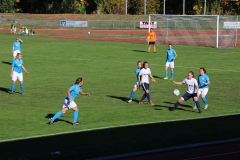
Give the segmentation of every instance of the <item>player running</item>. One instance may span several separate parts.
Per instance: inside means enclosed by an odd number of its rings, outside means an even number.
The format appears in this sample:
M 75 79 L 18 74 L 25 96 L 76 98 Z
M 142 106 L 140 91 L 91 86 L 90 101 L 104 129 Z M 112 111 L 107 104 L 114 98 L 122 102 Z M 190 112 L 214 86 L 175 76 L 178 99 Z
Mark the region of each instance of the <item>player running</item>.
M 148 44 L 148 54 L 150 52 L 151 46 L 153 46 L 154 52 L 155 54 L 156 52 L 156 44 L 155 46 L 156 38 L 156 34 L 151 27 L 149 34 L 148 32 L 148 34 L 147 38 Z
M 22 68 L 28 75 L 29 73 L 25 68 L 23 65 L 24 65 L 24 62 L 23 62 L 21 53 L 18 53 L 16 57 L 17 58 L 13 60 L 11 71 L 10 77 L 12 78 L 12 82 L 11 89 L 10 93 L 12 94 L 14 93 L 15 83 L 17 79 L 19 80 L 20 84 L 21 93 L 22 95 L 24 94 L 24 90 L 23 77 Z
M 12 46 L 14 47 L 12 47 L 13 59 L 17 58 L 16 57 L 17 53 L 21 53 L 21 46 L 23 42 L 22 40 L 17 37 L 15 43 L 14 41 Z
M 78 94 L 89 96 L 91 95 L 89 93 L 85 93 L 82 91 L 83 79 L 81 78 L 77 78 L 74 85 L 71 86 L 67 91 L 67 96 L 64 100 L 62 108 L 62 110 L 58 112 L 51 118 L 48 120 L 50 121 L 49 124 L 52 125 L 54 121 L 55 120 L 64 114 L 67 110 L 72 109 L 74 111 L 73 116 L 73 125 L 79 125 L 82 123 L 77 122 L 79 109 L 78 109 L 77 105 L 74 101 Z
M 149 91 L 149 77 L 151 78 L 153 83 L 157 83 L 156 82 L 154 78 L 151 74 L 151 71 L 149 67 L 148 69 L 148 62 L 144 62 L 143 64 L 143 68 L 140 71 L 138 75 L 138 80 L 142 86 L 145 93 L 143 95 L 140 101 L 139 100 L 139 104 L 143 104 L 143 101 L 147 96 L 148 102 L 149 105 L 154 105 L 154 104 L 151 99 Z
M 167 56 L 166 58 L 165 73 L 165 77 L 162 79 L 167 80 L 168 78 L 168 67 L 172 68 L 171 69 L 171 76 L 170 80 L 173 80 L 174 78 L 174 60 L 176 59 L 177 55 L 175 50 L 173 49 L 172 48 L 172 44 L 169 44 L 168 46 L 168 50 L 166 52 Z
M 194 100 L 199 111 L 200 114 L 201 112 L 200 105 L 198 101 L 197 95 L 199 87 L 198 86 L 197 80 L 194 77 L 194 72 L 190 71 L 188 74 L 188 78 L 186 78 L 181 82 L 179 82 L 173 81 L 173 84 L 181 85 L 183 84 L 187 84 L 187 91 L 175 104 L 173 108 L 169 109 L 170 111 L 174 111 L 183 101 L 187 101 L 188 99 L 193 98 L 193 100 Z
M 204 109 L 207 109 L 208 107 L 208 103 L 206 97 L 207 94 L 209 89 L 210 80 L 208 76 L 207 77 L 206 72 L 205 67 L 204 69 L 203 67 L 199 69 L 200 76 L 199 74 L 198 79 L 198 86 L 199 84 L 198 98 L 201 94 L 201 97 L 204 103 Z M 195 102 L 194 105 L 193 109 L 197 109 L 196 104 Z
M 136 92 L 139 87 L 140 89 L 138 78 L 139 73 L 142 68 L 142 63 L 143 62 L 139 61 L 137 63 L 138 68 L 135 70 L 135 74 L 137 78 L 136 82 L 130 95 L 130 100 L 129 98 L 128 103 L 131 103 L 133 98 L 134 98 L 135 92 Z

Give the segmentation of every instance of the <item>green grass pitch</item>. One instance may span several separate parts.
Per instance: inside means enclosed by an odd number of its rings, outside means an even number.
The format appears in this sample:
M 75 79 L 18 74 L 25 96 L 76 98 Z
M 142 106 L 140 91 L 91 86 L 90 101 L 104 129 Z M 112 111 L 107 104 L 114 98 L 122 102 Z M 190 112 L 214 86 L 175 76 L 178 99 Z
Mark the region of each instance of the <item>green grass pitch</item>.
M 142 128 L 137 132 L 138 128 L 130 133 L 131 129 L 122 130 L 118 132 L 111 133 L 108 138 L 104 137 L 101 142 L 111 140 L 108 144 L 113 148 L 119 140 L 126 143 L 119 143 L 121 149 L 112 151 L 105 148 L 94 154 L 87 153 L 81 157 L 88 158 L 98 156 L 150 149 L 172 145 L 185 144 L 198 142 L 198 140 L 171 139 L 167 144 L 158 142 L 165 136 L 171 137 L 177 129 L 184 135 L 191 135 L 189 128 L 181 130 L 181 127 L 194 127 L 203 121 L 197 120 L 187 125 L 177 120 L 195 119 L 214 116 L 240 114 L 239 86 L 240 68 L 239 58 L 240 54 L 240 48 L 222 48 L 218 49 L 210 47 L 181 45 L 172 45 L 178 55 L 175 64 L 175 81 L 182 81 L 187 75 L 188 71 L 193 70 L 197 76 L 199 67 L 205 67 L 211 80 L 210 89 L 207 97 L 210 107 L 201 114 L 191 108 L 194 103 L 190 100 L 185 102 L 174 112 L 167 111 L 181 96 L 175 97 L 172 93 L 174 89 L 179 89 L 182 95 L 186 90 L 186 86 L 173 85 L 171 80 L 162 80 L 164 73 L 164 69 L 167 45 L 157 45 L 157 53 L 146 54 L 147 44 L 88 41 L 46 38 L 34 36 L 20 36 L 24 42 L 22 46 L 22 54 L 26 69 L 31 73 L 28 75 L 24 73 L 25 95 L 18 94 L 20 90 L 19 82 L 16 83 L 15 94 L 11 95 L 7 92 L 11 84 L 10 74 L 12 55 L 12 44 L 16 37 L 5 33 L 1 33 L 0 44 L 0 102 L 0 124 L 1 128 L 0 139 L 0 146 L 6 143 L 1 141 L 12 139 L 60 133 L 74 132 L 104 127 L 108 128 L 120 126 L 127 126 L 135 124 L 142 124 L 155 123 L 176 120 L 172 125 L 164 125 L 166 130 L 161 132 L 172 131 L 155 139 L 147 138 L 140 143 L 132 144 L 127 149 L 124 145 L 133 137 L 150 136 L 154 137 L 159 135 L 157 128 L 150 128 L 149 131 Z M 66 95 L 66 91 L 79 76 L 84 79 L 83 91 L 92 94 L 88 97 L 79 95 L 75 101 L 80 109 L 79 120 L 82 126 L 71 126 L 73 112 L 70 110 L 51 126 L 48 123 L 48 116 L 54 114 L 61 109 L 62 103 Z M 143 93 L 142 89 L 137 91 L 133 102 L 128 105 L 127 101 L 136 79 L 134 73 L 138 60 L 149 62 L 149 66 L 157 82 L 156 84 L 150 83 L 150 93 L 155 106 L 149 106 L 146 99 L 144 105 L 137 104 Z M 234 118 L 226 122 L 222 119 L 223 124 L 219 124 L 217 120 L 209 122 L 205 120 L 201 127 L 199 134 L 203 134 L 217 125 L 224 125 L 230 133 L 226 131 L 219 135 L 200 136 L 199 141 L 204 141 L 236 137 L 235 132 L 239 130 L 234 124 Z M 107 134 L 103 131 L 97 135 L 81 133 L 89 140 L 78 140 L 79 144 L 88 147 L 92 145 L 101 148 L 97 138 Z M 39 150 L 42 155 L 52 152 L 51 145 L 45 150 Z M 14 156 L 22 156 L 22 153 L 35 156 L 24 150 Z M 5 156 L 12 155 L 9 150 Z M 152 145 L 146 145 L 149 139 Z M 203 103 L 201 99 L 200 104 L 203 109 Z M 37 149 L 31 152 L 38 153 Z M 64 142 L 70 137 L 66 136 Z M 78 154 L 77 150 L 72 155 Z M 147 125 L 145 129 L 152 127 Z

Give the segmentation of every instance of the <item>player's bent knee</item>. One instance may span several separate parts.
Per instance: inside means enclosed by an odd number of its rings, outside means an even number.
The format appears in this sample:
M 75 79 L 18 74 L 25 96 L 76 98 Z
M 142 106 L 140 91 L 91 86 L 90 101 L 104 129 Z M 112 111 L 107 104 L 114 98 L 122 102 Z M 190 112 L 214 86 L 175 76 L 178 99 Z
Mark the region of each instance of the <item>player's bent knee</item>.
M 73 111 L 78 110 L 78 107 L 77 106 L 73 107 L 72 110 L 75 110 Z

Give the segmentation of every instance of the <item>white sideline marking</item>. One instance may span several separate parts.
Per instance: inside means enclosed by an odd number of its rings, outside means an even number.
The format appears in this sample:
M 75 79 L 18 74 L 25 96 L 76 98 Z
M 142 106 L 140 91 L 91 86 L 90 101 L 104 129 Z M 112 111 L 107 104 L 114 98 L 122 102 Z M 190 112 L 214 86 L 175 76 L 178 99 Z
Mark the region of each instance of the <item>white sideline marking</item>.
M 240 113 L 235 113 L 231 114 L 226 114 L 214 116 L 210 116 L 194 118 L 184 119 L 169 120 L 163 121 L 148 122 L 144 123 L 139 123 L 123 125 L 113 126 L 103 127 L 87 129 L 80 130 L 67 132 L 51 133 L 53 134 L 40 135 L 25 137 L 20 138 L 16 138 L 4 140 L 0 140 L 0 143 L 5 142 L 9 142 L 13 141 L 29 139 L 45 137 L 52 136 L 60 135 L 65 134 L 77 133 L 90 131 L 99 130 L 115 128 L 126 127 L 131 126 L 144 125 L 148 124 L 163 123 L 171 122 L 182 121 L 192 120 L 203 119 L 212 118 L 228 116 L 235 115 L 240 115 Z M 50 124 L 49 126 L 51 127 Z
M 207 158 L 219 156 L 233 154 L 240 153 L 240 151 L 235 151 L 237 152 L 229 152 L 220 154 L 216 154 L 207 156 L 197 157 L 186 159 L 183 160 L 191 160 L 198 159 Z
M 73 60 L 86 61 L 91 61 L 102 62 L 117 63 L 132 63 L 130 64 L 134 63 L 135 65 L 135 62 L 125 61 L 114 61 L 104 60 L 88 59 L 73 58 L 69 58 L 69 60 Z M 211 70 L 225 72 L 225 71 L 227 72 L 231 72 L 240 73 L 240 71 L 236 70 L 228 70 L 216 69 L 206 68 L 207 70 Z M 33 55 L 31 56 L 36 56 L 49 58 L 54 59 L 65 59 L 64 57 L 60 57 L 56 58 L 56 57 L 54 58 L 50 56 L 38 55 Z M 183 68 L 198 69 L 200 68 L 190 67 L 181 66 L 177 66 L 175 67 Z M 163 65 L 156 64 L 152 64 L 150 65 L 157 66 L 165 66 L 165 64 Z

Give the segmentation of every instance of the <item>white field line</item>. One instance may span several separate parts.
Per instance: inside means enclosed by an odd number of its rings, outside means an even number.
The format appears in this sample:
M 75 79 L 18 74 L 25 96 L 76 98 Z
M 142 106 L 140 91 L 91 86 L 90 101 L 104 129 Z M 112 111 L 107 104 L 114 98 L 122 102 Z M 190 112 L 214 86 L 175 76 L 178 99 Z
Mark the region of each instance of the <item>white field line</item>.
M 194 118 L 184 119 L 169 120 L 163 121 L 148 122 L 144 123 L 138 123 L 123 125 L 112 126 L 104 127 L 95 128 L 79 130 L 75 131 L 62 132 L 49 134 L 43 135 L 30 136 L 28 137 L 17 138 L 2 140 L 0 140 L 0 143 L 5 142 L 7 142 L 21 140 L 37 138 L 52 136 L 67 134 L 76 133 L 91 131 L 107 129 L 117 128 L 124 127 L 132 126 L 143 125 L 149 124 L 164 123 L 170 122 L 185 121 L 192 120 L 203 119 L 212 118 L 228 116 L 235 115 L 240 115 L 240 113 L 233 113 L 231 114 L 226 114 L 214 116 L 210 116 Z
M 116 63 L 135 64 L 135 62 L 125 61 L 113 61 L 105 60 L 89 59 L 74 58 L 70 58 L 67 60 L 84 61 L 90 61 L 101 62 Z M 231 72 L 240 73 L 240 70 L 230 70 L 216 69 L 206 68 L 207 70 L 211 70 L 223 72 Z M 54 59 L 67 59 L 63 57 L 54 58 L 50 56 L 38 55 L 33 55 L 31 56 L 36 56 L 49 58 Z M 200 68 L 191 67 L 181 66 L 177 66 L 175 67 L 184 68 L 194 69 L 198 69 Z M 158 66 L 164 66 L 166 65 L 155 64 L 151 64 L 149 65 Z
M 186 159 L 183 160 L 191 160 L 200 159 L 207 158 L 220 156 L 224 155 L 228 155 L 240 153 L 240 151 L 235 151 L 237 152 L 229 152 L 220 154 L 216 154 L 207 156 L 197 157 Z

